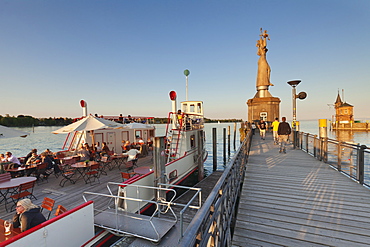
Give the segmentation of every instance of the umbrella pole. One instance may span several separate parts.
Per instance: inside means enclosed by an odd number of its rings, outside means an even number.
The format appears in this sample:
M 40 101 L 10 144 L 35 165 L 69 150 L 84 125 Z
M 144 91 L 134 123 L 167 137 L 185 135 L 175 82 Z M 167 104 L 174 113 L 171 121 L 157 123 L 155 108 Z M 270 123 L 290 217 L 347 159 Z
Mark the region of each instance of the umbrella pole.
M 95 143 L 94 130 L 91 130 L 92 146 L 93 147 L 95 147 Z

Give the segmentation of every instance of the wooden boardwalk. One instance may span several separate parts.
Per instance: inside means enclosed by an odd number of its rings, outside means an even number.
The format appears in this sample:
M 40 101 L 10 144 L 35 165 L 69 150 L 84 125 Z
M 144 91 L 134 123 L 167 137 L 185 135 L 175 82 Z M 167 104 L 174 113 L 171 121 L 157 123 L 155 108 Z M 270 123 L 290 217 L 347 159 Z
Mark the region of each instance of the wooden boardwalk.
M 293 149 L 290 144 L 287 149 L 287 154 L 279 153 L 278 146 L 273 144 L 272 136 L 268 135 L 266 140 L 261 140 L 257 134 L 253 139 L 245 178 L 242 191 L 232 246 L 341 246 L 345 247 L 364 246 L 370 246 L 370 190 L 364 187 L 336 171 L 326 164 L 317 160 L 301 150 Z

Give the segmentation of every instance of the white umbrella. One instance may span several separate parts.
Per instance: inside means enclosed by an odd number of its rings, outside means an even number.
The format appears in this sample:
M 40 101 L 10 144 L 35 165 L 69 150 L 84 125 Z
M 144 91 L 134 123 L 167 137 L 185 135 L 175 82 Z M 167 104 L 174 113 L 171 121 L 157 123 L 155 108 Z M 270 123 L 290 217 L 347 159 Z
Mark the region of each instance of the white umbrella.
M 91 115 L 88 116 L 76 122 L 61 128 L 52 132 L 52 133 L 57 134 L 64 133 L 68 133 L 76 131 L 90 131 L 107 128 L 122 128 L 125 126 L 124 125 L 113 121 L 102 119 L 104 118 L 98 118 Z
M 76 122 L 61 128 L 52 132 L 53 134 L 68 133 L 78 131 L 91 131 L 92 143 L 95 143 L 94 132 L 94 130 L 102 129 L 107 128 L 122 128 L 124 125 L 113 121 L 107 120 L 90 115 Z
M 0 125 L 0 139 L 5 138 L 21 137 L 25 137 L 30 134 L 29 133 L 13 129 Z

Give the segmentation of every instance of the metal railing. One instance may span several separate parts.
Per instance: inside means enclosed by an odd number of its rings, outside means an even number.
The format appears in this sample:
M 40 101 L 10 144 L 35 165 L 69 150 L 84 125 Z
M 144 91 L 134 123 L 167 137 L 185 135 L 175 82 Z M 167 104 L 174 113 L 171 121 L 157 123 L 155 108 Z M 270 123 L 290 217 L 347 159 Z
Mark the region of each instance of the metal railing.
M 295 147 L 301 149 L 319 160 L 331 165 L 333 167 L 340 172 L 350 177 L 359 183 L 368 187 L 370 187 L 370 149 L 364 145 L 352 143 L 344 142 L 328 138 L 321 138 L 316 135 L 302 132 L 299 132 L 295 134 L 296 140 L 294 141 Z
M 237 210 L 245 173 L 252 137 L 251 131 L 249 131 L 246 136 L 242 144 L 224 171 L 222 175 L 200 210 L 197 213 L 183 235 L 184 236 L 179 242 L 179 246 L 230 246 L 235 223 Z

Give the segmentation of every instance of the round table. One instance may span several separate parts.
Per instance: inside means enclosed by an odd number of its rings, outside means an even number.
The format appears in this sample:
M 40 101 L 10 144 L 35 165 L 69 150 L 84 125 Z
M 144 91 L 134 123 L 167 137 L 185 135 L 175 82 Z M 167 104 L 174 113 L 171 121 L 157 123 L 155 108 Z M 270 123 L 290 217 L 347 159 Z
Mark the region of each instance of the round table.
M 36 181 L 37 178 L 35 177 L 17 177 L 19 178 L 14 178 L 4 182 L 0 183 L 0 190 L 12 188 L 19 186 L 21 184 L 33 181 Z

